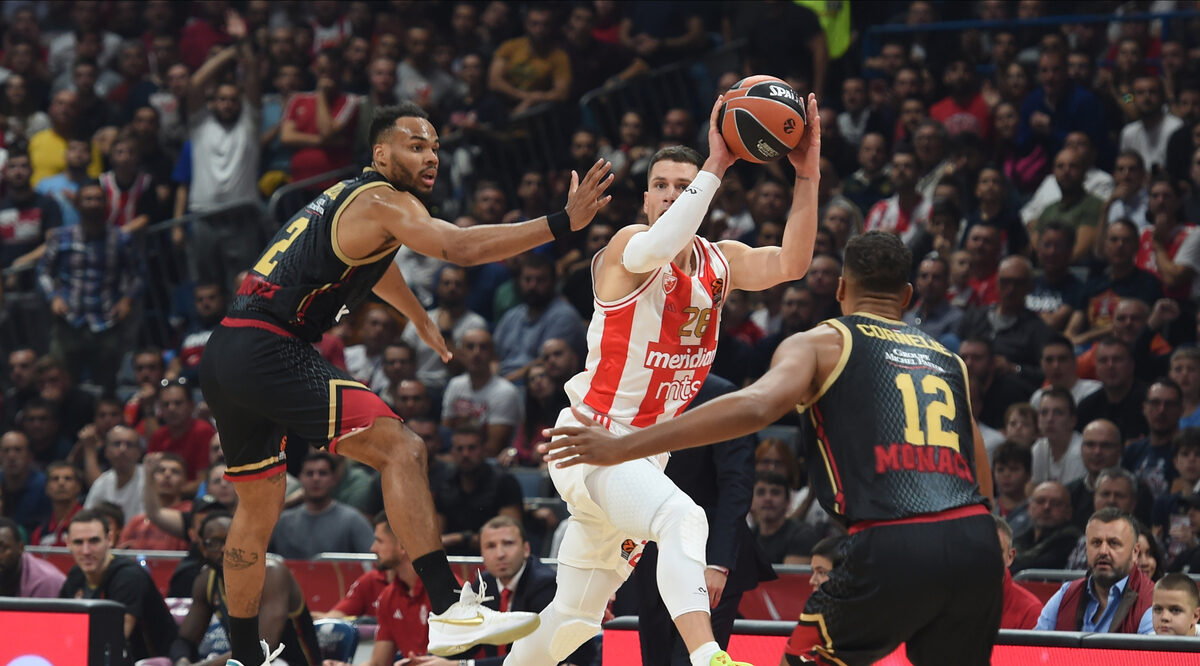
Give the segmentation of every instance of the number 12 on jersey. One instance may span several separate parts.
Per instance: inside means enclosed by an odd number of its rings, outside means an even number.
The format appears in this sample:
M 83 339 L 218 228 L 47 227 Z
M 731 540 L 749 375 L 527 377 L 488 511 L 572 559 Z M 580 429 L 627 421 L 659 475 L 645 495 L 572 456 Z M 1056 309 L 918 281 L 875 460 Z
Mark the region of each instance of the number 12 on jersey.
M 933 399 L 926 407 L 924 413 L 924 428 L 921 427 L 921 417 L 915 382 L 911 374 L 904 373 L 895 375 L 895 385 L 901 394 L 905 421 L 905 439 L 914 446 L 943 446 L 960 452 L 959 434 L 953 430 L 952 423 L 956 416 L 956 407 L 953 394 L 949 385 L 944 379 L 935 375 L 925 375 L 921 380 L 921 389 L 924 394 L 934 396 L 940 395 L 941 399 Z M 943 419 L 950 421 L 951 431 L 947 432 L 944 428 Z

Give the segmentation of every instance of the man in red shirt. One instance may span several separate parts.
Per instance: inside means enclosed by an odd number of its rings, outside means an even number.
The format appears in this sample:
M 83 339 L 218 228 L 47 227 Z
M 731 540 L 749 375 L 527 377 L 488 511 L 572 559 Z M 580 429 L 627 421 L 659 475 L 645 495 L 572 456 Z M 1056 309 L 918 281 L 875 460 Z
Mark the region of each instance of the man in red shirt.
M 341 88 L 342 63 L 339 51 L 329 49 L 317 54 L 312 66 L 312 72 L 316 80 L 316 91 L 293 94 L 285 110 L 281 126 L 280 140 L 284 147 L 294 150 L 291 161 L 292 178 L 297 181 L 340 168 L 351 163 L 351 150 L 358 122 L 359 97 L 345 94 Z
M 970 254 L 970 264 L 967 283 L 973 292 L 969 302 L 971 307 L 983 307 L 993 305 L 999 302 L 998 279 L 998 270 L 1003 248 L 1001 240 L 1002 231 L 998 228 L 987 224 L 975 224 L 968 232 L 965 248 Z
M 179 455 L 185 464 L 185 481 L 181 493 L 186 497 L 194 494 L 209 464 L 209 443 L 216 430 L 207 421 L 193 417 L 195 405 L 190 389 L 182 380 L 164 380 L 164 385 L 160 388 L 158 396 L 158 409 L 162 425 L 151 434 L 147 452 L 169 452 Z
M 145 464 L 143 490 L 144 496 L 156 495 L 159 506 L 183 512 L 191 511 L 191 501 L 181 499 L 180 490 L 183 484 L 185 467 L 183 459 L 176 453 L 166 453 L 159 456 L 148 456 Z M 140 550 L 189 550 L 189 541 L 172 535 L 153 523 L 145 512 L 127 520 L 118 540 L 118 547 Z M 149 504 L 153 505 L 153 496 Z
M 991 124 L 989 108 L 976 88 L 973 68 L 965 58 L 959 57 L 951 60 L 947 65 L 943 75 L 943 82 L 950 95 L 930 107 L 929 116 L 944 125 L 950 138 L 968 132 L 977 135 L 986 141 L 990 138 Z
M 71 463 L 56 461 L 47 466 L 46 472 L 47 478 L 45 491 L 51 503 L 52 511 L 45 521 L 35 529 L 30 538 L 30 545 L 67 547 L 66 533 L 68 525 L 72 517 L 84 507 L 79 500 L 82 489 L 82 485 L 79 471 Z
M 1005 577 L 1001 623 L 1001 629 L 1011 629 L 1032 630 L 1036 624 L 1042 607 L 1040 600 L 1032 593 L 1014 582 L 1009 567 L 1014 560 L 1016 551 L 1012 544 L 1013 536 L 1012 529 L 1004 518 L 993 515 L 996 523 L 1004 564 Z
M 428 618 L 431 606 L 429 599 L 406 551 L 389 526 L 385 512 L 381 512 L 373 518 L 375 535 L 371 550 L 378 558 L 376 569 L 361 576 L 351 587 L 346 596 L 325 617 L 343 617 L 357 615 L 375 615 L 378 622 L 378 631 L 375 638 L 373 651 L 367 664 L 391 664 L 397 652 L 406 657 L 425 655 L 428 641 Z M 350 666 L 342 662 L 326 661 L 324 666 Z M 379 593 L 372 597 L 376 589 Z

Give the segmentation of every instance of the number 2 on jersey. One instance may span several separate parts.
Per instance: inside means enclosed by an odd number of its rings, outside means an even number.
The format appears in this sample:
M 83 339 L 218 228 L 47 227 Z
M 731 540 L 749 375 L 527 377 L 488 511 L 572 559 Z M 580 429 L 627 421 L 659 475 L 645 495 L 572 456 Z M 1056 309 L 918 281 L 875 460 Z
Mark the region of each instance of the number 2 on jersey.
M 905 419 L 905 439 L 910 443 L 917 446 L 931 445 L 951 448 L 960 451 L 959 436 L 956 432 L 943 430 L 943 418 L 951 422 L 956 416 L 956 408 L 950 386 L 944 379 L 935 375 L 925 375 L 921 382 L 922 391 L 928 395 L 941 395 L 942 400 L 934 400 L 926 407 L 924 416 L 925 428 L 921 428 L 918 402 L 915 383 L 911 374 L 898 374 L 895 378 L 895 383 L 901 394 Z
M 291 223 L 286 229 L 287 235 L 272 245 L 262 256 L 254 267 L 254 271 L 265 277 L 269 275 L 276 265 L 278 259 L 307 227 L 310 221 L 308 217 L 300 217 Z

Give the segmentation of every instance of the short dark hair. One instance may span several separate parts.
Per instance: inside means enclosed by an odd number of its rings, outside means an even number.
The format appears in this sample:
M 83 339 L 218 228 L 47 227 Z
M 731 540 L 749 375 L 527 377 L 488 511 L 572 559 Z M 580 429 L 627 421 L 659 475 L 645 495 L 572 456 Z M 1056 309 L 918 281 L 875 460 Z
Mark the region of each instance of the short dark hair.
M 118 530 L 124 527 L 125 521 L 125 517 L 123 509 L 120 505 L 109 501 L 101 501 L 91 509 L 91 510 L 107 519 L 110 519 L 116 526 Z
M 1048 231 L 1058 232 L 1064 234 L 1067 238 L 1068 245 L 1073 247 L 1075 239 L 1076 233 L 1074 228 L 1060 221 L 1049 221 L 1043 227 L 1042 234 Z
M 992 463 L 993 468 L 998 465 L 1004 464 L 1008 465 L 1013 464 L 1018 464 L 1025 468 L 1026 472 L 1031 472 L 1032 468 L 1032 454 L 1030 449 L 1016 442 L 1009 440 L 1005 440 L 994 450 Z
M 661 161 L 667 161 L 691 164 L 699 168 L 703 166 L 704 160 L 700 153 L 690 147 L 681 145 L 664 147 L 653 154 L 647 169 L 647 174 L 650 172 L 655 164 Z
M 1051 397 L 1065 401 L 1068 405 L 1068 412 L 1073 415 L 1076 413 L 1076 403 L 1073 395 L 1068 390 L 1058 387 L 1053 387 L 1046 388 L 1041 397 L 1043 401 L 1046 397 Z
M 337 468 L 334 457 L 326 451 L 322 450 L 311 450 L 302 463 L 302 467 L 312 461 L 323 461 L 327 463 L 331 471 Z
M 481 443 L 486 441 L 486 438 L 483 429 L 477 425 L 471 424 L 465 424 L 454 428 L 452 431 L 451 436 L 455 436 L 464 435 L 474 437 L 479 439 Z
M 1060 334 L 1055 334 L 1048 339 L 1042 346 L 1041 353 L 1044 353 L 1046 348 L 1053 346 L 1063 346 L 1068 349 L 1074 359 L 1074 343 L 1064 335 Z
M 755 484 L 762 483 L 769 485 L 780 486 L 790 491 L 790 485 L 788 480 L 784 475 L 774 472 L 758 472 L 755 476 Z
M 386 512 L 387 511 L 380 511 L 373 517 L 372 522 L 372 527 L 377 526 L 381 524 L 389 524 L 389 530 L 390 526 Z
M 376 110 L 370 124 L 369 133 L 370 144 L 374 145 L 380 143 L 386 135 L 393 131 L 396 120 L 405 117 L 413 117 L 428 120 L 428 113 L 415 103 L 410 101 L 405 101 L 398 104 L 381 107 Z
M 521 257 L 520 264 L 519 275 L 527 268 L 531 268 L 537 270 L 545 270 L 549 272 L 552 279 L 556 279 L 557 275 L 555 262 L 546 255 L 534 252 L 529 252 Z
M 17 543 L 23 545 L 23 541 L 21 537 L 21 533 L 19 525 L 15 521 L 8 517 L 0 516 L 0 531 L 7 529 L 11 530 Z
M 479 530 L 481 532 L 485 529 L 498 529 L 508 527 L 516 528 L 520 536 L 522 543 L 527 541 L 526 533 L 522 524 L 518 521 L 509 516 L 503 515 L 497 515 L 486 522 Z
M 811 552 L 811 556 L 820 556 L 825 557 L 830 560 L 834 568 L 840 567 L 844 559 L 839 550 L 839 548 L 846 537 L 839 535 L 823 538 L 814 545 Z
M 1148 388 L 1158 385 L 1162 386 L 1174 391 L 1180 398 L 1182 400 L 1183 397 L 1182 390 L 1178 383 L 1168 377 L 1163 376 L 1157 378 L 1151 382 Z
M 110 530 L 110 526 L 106 515 L 98 510 L 92 509 L 84 509 L 75 514 L 69 521 L 68 526 L 78 523 L 97 522 L 102 523 L 104 534 L 109 534 Z
M 185 475 L 189 469 L 187 463 L 181 455 L 177 453 L 169 451 L 166 451 L 161 454 L 161 462 L 170 461 L 178 464 L 184 469 Z
M 868 292 L 895 294 L 901 292 L 909 283 L 909 274 L 912 263 L 912 253 L 897 235 L 888 232 L 873 231 L 851 238 L 845 249 L 844 276 L 849 276 L 863 289 Z
M 960 346 L 968 343 L 975 344 L 981 344 L 985 346 L 986 352 L 990 360 L 994 353 L 994 344 L 992 340 L 988 338 L 980 336 L 969 336 L 961 340 Z
M 1116 507 L 1106 507 L 1095 512 L 1090 516 L 1087 522 L 1098 522 L 1107 524 L 1122 520 L 1128 523 L 1135 537 L 1139 534 L 1139 530 L 1134 518 L 1127 513 Z
M 89 178 L 80 183 L 77 188 L 77 192 L 82 190 L 86 188 L 98 188 L 103 191 L 104 187 L 99 180 L 95 179 Z
M 68 469 L 72 471 L 75 481 L 82 486 L 83 484 L 83 480 L 79 470 L 72 464 L 63 460 L 57 460 L 47 464 L 45 471 L 47 476 L 56 469 Z
M 1193 607 L 1200 606 L 1200 589 L 1198 589 L 1197 583 L 1186 574 L 1178 572 L 1174 572 L 1166 575 L 1155 584 L 1155 589 L 1159 589 L 1184 592 Z
M 218 519 L 228 519 L 232 521 L 233 517 L 233 514 L 227 510 L 218 510 L 207 514 L 201 523 L 197 532 L 202 539 L 207 525 L 211 522 Z
M 1189 427 L 1178 430 L 1172 438 L 1172 446 L 1176 455 L 1185 452 L 1193 452 L 1200 453 L 1200 428 L 1194 427 Z
M 1095 343 L 1094 347 L 1097 348 L 1101 346 L 1110 346 L 1121 347 L 1132 359 L 1133 355 L 1132 347 L 1128 343 L 1121 339 L 1110 334 L 1103 337 Z

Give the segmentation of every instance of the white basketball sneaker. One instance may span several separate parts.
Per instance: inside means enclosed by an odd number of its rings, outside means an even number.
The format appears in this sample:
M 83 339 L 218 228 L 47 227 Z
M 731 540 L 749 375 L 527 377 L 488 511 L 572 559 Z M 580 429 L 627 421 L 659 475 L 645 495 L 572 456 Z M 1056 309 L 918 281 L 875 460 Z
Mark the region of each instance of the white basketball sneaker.
M 538 614 L 527 612 L 512 612 L 500 613 L 481 604 L 492 599 L 486 596 L 486 586 L 481 577 L 479 581 L 480 593 L 475 593 L 469 583 L 464 585 L 460 594 L 460 600 L 441 614 L 430 614 L 428 623 L 429 629 L 428 651 L 432 654 L 444 657 L 459 654 L 479 644 L 498 645 L 508 644 L 533 632 L 539 626 L 540 620 Z
M 260 640 L 260 644 L 262 648 L 264 656 L 264 661 L 262 666 L 272 666 L 272 661 L 281 654 L 284 649 L 282 644 L 272 652 L 269 647 L 268 643 L 264 640 Z M 239 660 L 229 659 L 226 666 L 245 666 Z

